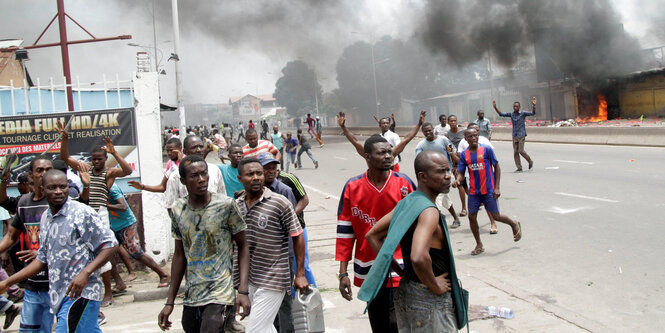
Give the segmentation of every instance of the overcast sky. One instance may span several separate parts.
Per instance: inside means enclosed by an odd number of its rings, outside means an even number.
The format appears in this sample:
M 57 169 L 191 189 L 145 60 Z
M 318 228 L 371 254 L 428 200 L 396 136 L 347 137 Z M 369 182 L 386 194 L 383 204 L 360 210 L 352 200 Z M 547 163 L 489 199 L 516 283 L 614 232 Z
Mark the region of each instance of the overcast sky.
M 322 1 L 316 0 L 240 0 L 234 1 L 180 0 L 180 17 L 181 58 L 186 103 L 225 103 L 229 97 L 250 93 L 271 94 L 281 69 L 288 61 L 300 58 L 315 66 L 323 86 L 327 90 L 336 87 L 335 64 L 344 47 L 358 40 L 371 41 L 383 35 L 406 38 L 412 35 L 416 24 L 423 19 L 423 0 L 399 0 L 393 1 L 371 0 Z M 128 46 L 128 42 L 152 46 L 152 0 L 123 1 L 65 0 L 66 12 L 98 38 L 129 34 L 134 38 L 130 41 L 125 40 L 75 45 L 69 47 L 74 83 L 79 75 L 81 82 L 101 82 L 103 73 L 114 79 L 117 72 L 121 79 L 128 79 L 136 67 L 136 53 L 140 48 Z M 31 45 L 57 11 L 55 0 L 3 0 L 0 6 L 0 39 L 25 39 L 24 45 Z M 644 48 L 665 45 L 662 1 L 611 0 L 622 20 L 626 31 L 639 39 Z M 156 0 L 157 44 L 163 56 L 160 62 L 167 74 L 161 76 L 162 102 L 175 104 L 175 79 L 173 62 L 166 62 L 173 49 L 172 43 L 173 37 L 170 0 Z M 44 83 L 51 76 L 62 81 L 62 68 L 59 47 L 31 50 L 27 66 L 33 78 L 40 77 Z M 90 38 L 71 21 L 68 25 L 68 36 L 70 40 Z M 56 23 L 42 39 L 41 43 L 58 41 L 58 31 Z

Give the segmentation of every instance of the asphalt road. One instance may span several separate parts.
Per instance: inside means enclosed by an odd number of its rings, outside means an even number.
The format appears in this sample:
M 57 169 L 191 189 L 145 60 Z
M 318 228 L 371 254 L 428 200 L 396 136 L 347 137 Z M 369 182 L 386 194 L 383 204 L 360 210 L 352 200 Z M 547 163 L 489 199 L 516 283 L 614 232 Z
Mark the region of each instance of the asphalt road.
M 499 224 L 499 235 L 488 235 L 489 222 L 484 212 L 479 213 L 481 233 L 486 252 L 474 258 L 469 253 L 475 246 L 466 218 L 462 218 L 463 227 L 452 231 L 453 247 L 459 262 L 482 271 L 488 276 L 530 293 L 543 301 L 574 312 L 613 331 L 655 331 L 665 326 L 665 301 L 663 285 L 665 266 L 660 255 L 665 248 L 661 233 L 665 203 L 665 149 L 611 146 L 573 145 L 526 143 L 526 149 L 536 163 L 533 170 L 515 174 L 511 143 L 496 141 L 495 146 L 502 170 L 500 211 L 522 222 L 524 237 L 519 243 L 513 243 L 509 227 Z M 294 172 L 306 185 L 308 190 L 331 195 L 327 205 L 336 205 L 346 179 L 366 171 L 366 163 L 348 143 L 337 137 L 328 139 L 324 148 L 313 148 L 314 154 L 321 164 L 317 170 L 304 154 L 304 168 Z M 416 142 L 412 142 L 402 155 L 401 170 L 415 180 L 412 164 Z M 459 197 L 455 192 L 452 196 L 455 208 L 460 209 Z

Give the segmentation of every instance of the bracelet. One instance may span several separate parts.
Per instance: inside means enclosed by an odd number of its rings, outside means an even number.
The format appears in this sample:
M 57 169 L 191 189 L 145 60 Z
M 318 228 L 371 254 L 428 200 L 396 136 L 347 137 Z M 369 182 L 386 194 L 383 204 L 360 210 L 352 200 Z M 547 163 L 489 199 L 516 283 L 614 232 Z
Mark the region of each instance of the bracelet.
M 142 185 L 142 190 L 146 189 L 145 188 L 145 186 L 143 183 Z
M 166 303 L 163 305 L 168 306 L 174 306 L 174 303 Z
M 238 292 L 237 290 L 238 294 L 245 295 L 249 295 L 249 292 L 247 291 L 242 291 L 238 290 Z

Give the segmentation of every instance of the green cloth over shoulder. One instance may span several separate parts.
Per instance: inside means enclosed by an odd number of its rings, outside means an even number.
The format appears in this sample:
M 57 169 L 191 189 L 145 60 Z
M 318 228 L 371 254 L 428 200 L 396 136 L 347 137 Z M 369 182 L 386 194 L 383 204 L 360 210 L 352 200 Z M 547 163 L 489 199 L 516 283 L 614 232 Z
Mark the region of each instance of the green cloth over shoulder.
M 358 298 L 365 301 L 370 302 L 378 295 L 379 291 L 383 284 L 388 273 L 393 258 L 393 254 L 404 235 L 417 219 L 423 210 L 430 207 L 436 207 L 435 205 L 426 194 L 420 191 L 414 191 L 398 202 L 394 210 L 386 239 L 379 252 L 358 294 Z M 457 324 L 459 330 L 467 324 L 468 300 L 469 295 L 467 291 L 461 288 L 456 272 L 452 248 L 451 249 L 449 234 L 446 222 L 444 216 L 440 214 L 440 222 L 446 235 L 450 256 L 449 278 L 451 282 L 452 296 L 455 307 Z

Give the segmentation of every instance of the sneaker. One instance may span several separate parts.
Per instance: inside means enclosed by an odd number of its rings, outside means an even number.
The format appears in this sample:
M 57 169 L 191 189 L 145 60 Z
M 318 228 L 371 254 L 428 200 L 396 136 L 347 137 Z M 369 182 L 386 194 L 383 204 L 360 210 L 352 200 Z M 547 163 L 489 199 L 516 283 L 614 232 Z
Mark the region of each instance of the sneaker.
M 532 169 L 534 163 L 532 160 L 530 163 L 529 161 L 528 169 Z
M 101 312 L 99 312 L 97 321 L 99 326 L 100 326 L 106 323 L 107 320 L 106 319 L 105 315 Z
M 5 315 L 6 317 L 5 322 L 3 326 L 3 329 L 8 329 L 12 324 L 15 319 L 21 312 L 21 307 L 16 305 L 12 305 L 9 309 L 5 311 Z
M 455 222 L 454 220 L 451 226 L 451 229 L 455 229 L 461 226 L 461 224 L 459 220 L 455 220 Z
M 319 166 L 319 164 L 317 160 L 315 163 L 315 168 L 318 168 Z
M 522 172 L 523 171 L 522 168 L 519 168 L 514 171 L 516 172 Z

